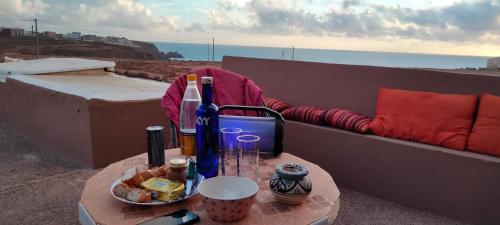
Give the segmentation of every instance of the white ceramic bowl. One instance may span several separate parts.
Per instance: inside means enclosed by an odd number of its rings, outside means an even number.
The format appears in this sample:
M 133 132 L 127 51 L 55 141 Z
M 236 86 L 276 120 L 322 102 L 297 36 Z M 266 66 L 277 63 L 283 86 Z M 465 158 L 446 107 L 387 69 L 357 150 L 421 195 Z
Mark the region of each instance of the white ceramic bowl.
M 259 188 L 256 182 L 248 178 L 232 176 L 219 176 L 217 177 L 209 178 L 200 183 L 197 189 L 199 193 L 203 196 L 203 205 L 211 219 L 218 221 L 222 221 L 226 222 L 240 219 L 246 216 L 252 205 L 255 201 L 255 198 Z

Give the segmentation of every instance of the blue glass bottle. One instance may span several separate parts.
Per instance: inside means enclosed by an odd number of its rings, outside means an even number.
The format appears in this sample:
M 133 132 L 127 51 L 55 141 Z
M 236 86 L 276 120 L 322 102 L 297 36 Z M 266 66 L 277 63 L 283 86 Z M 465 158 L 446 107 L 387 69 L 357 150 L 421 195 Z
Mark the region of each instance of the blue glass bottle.
M 219 126 L 218 107 L 213 102 L 213 86 L 212 88 L 213 81 L 213 77 L 202 77 L 202 103 L 196 110 L 196 117 L 197 121 L 196 128 L 196 158 L 197 162 L 196 165 L 197 173 L 199 173 L 207 178 L 218 176 L 218 168 L 219 140 L 218 136 L 219 132 Z

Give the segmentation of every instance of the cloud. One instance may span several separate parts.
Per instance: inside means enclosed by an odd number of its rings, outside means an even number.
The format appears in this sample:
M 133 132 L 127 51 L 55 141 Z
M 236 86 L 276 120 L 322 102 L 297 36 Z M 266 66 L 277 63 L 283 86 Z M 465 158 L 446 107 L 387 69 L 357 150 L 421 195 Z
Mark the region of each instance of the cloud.
M 480 1 L 472 3 L 456 3 L 446 7 L 435 9 L 427 9 L 415 10 L 407 8 L 379 6 L 372 6 L 379 14 L 384 16 L 385 21 L 391 20 L 401 25 L 393 30 L 395 34 L 407 33 L 414 37 L 421 39 L 461 41 L 470 41 L 480 39 L 485 35 L 500 35 L 500 6 L 495 0 L 490 1 Z M 410 27 L 408 30 L 405 26 Z M 387 28 L 394 28 L 390 26 Z
M 37 15 L 43 14 L 49 5 L 45 3 L 41 0 L 1 0 L 0 3 L 1 7 L 0 8 L 0 16 L 5 18 L 18 19 L 31 19 Z
M 210 16 L 214 29 L 228 29 L 252 33 L 262 33 L 280 35 L 293 35 L 312 36 L 316 35 L 329 36 L 358 37 L 403 38 L 438 41 L 452 41 L 461 42 L 483 40 L 491 40 L 493 36 L 500 38 L 500 3 L 496 0 L 485 0 L 467 3 L 454 3 L 450 5 L 438 8 L 416 9 L 397 6 L 389 6 L 378 4 L 366 4 L 358 0 L 343 0 L 340 7 L 333 6 L 321 12 L 309 12 L 304 5 L 293 1 L 250 0 L 244 7 L 238 8 L 240 15 L 248 14 L 248 23 L 239 25 L 235 17 L 226 16 L 235 9 L 234 5 L 225 2 L 211 12 Z
M 342 3 L 342 7 L 343 9 L 347 9 L 351 7 L 352 6 L 357 6 L 361 5 L 361 1 L 359 0 L 344 0 Z
M 244 33 L 249 31 L 250 27 L 250 23 L 253 19 L 251 18 L 249 13 L 247 9 L 246 2 L 239 0 L 219 0 L 216 8 L 211 9 L 206 12 L 208 19 L 208 23 L 203 24 L 208 28 L 210 28 L 213 30 L 228 30 L 240 32 Z
M 34 0 L 30 1 L 14 0 L 0 0 L 0 15 L 13 19 L 17 19 L 23 16 L 29 16 L 33 17 L 36 15 L 42 23 L 45 22 L 58 25 L 77 28 L 80 27 L 94 27 L 99 29 L 108 28 L 126 29 L 147 30 L 161 30 L 174 31 L 180 29 L 175 17 L 163 16 L 156 16 L 143 4 L 135 0 L 96 0 L 76 1 L 70 0 L 66 1 L 50 0 Z
M 149 9 L 135 0 L 102 0 L 100 1 L 95 1 L 87 3 L 80 3 L 76 15 L 67 18 L 72 18 L 72 23 L 77 24 L 83 24 L 93 26 L 101 26 L 118 28 L 148 30 L 154 29 L 167 30 L 176 30 L 178 27 L 174 17 L 154 17 Z
M 205 31 L 203 27 L 200 23 L 196 22 L 194 23 L 193 23 L 185 28 L 185 31 L 188 32 L 192 32 L 203 31 L 201 32 Z
M 393 40 L 401 39 L 431 41 L 444 41 L 495 44 L 500 44 L 500 0 L 483 0 L 462 2 L 446 1 L 450 3 L 436 5 L 432 3 L 426 8 L 413 8 L 370 2 L 363 0 L 219 0 L 217 4 L 186 1 L 182 3 L 169 2 L 166 7 L 183 7 L 193 13 L 179 13 L 169 14 L 158 8 L 159 3 L 146 3 L 140 0 L 0 0 L 0 20 L 23 20 L 39 17 L 41 29 L 52 29 L 79 30 L 100 35 L 113 33 L 134 38 L 146 39 L 152 37 L 164 37 L 168 35 L 193 35 L 189 32 L 209 32 L 225 34 L 228 30 L 231 34 L 256 36 L 279 36 L 286 37 L 291 35 L 305 37 L 351 37 L 368 39 Z M 24 25 L 20 22 L 8 26 Z
M 229 11 L 234 10 L 239 8 L 237 4 L 237 2 L 229 0 L 221 0 L 217 2 L 218 6 L 219 7 L 227 11 Z
M 247 6 L 251 13 L 255 17 L 257 21 L 250 29 L 254 32 L 260 32 L 281 34 L 285 35 L 306 33 L 311 34 L 319 34 L 323 32 L 321 28 L 321 22 L 315 14 L 309 13 L 297 7 L 297 4 L 291 8 L 284 8 L 282 3 L 275 1 L 267 1 L 255 0 L 250 2 Z

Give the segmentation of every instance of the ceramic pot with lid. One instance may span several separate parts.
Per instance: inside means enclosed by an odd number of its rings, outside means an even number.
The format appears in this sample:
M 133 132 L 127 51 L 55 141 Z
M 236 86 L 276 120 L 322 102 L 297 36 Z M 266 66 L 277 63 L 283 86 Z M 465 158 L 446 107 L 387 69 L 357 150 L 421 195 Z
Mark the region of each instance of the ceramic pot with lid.
M 310 194 L 312 189 L 312 185 L 311 181 L 308 176 L 307 176 L 309 172 L 306 166 L 298 164 L 290 163 L 283 164 L 278 164 L 276 167 L 276 174 L 271 178 L 270 183 L 270 188 L 273 194 L 279 202 L 286 204 L 296 205 L 302 203 Z

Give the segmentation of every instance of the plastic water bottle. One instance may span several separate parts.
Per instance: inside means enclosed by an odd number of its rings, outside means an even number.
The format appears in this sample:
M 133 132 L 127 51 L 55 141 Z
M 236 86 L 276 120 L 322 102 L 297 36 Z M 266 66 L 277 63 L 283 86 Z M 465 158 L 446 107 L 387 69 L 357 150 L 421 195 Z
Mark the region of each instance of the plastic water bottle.
M 187 86 L 183 98 L 181 106 L 180 117 L 180 140 L 181 154 L 185 156 L 187 160 L 188 159 L 196 160 L 196 146 L 195 148 L 196 140 L 196 111 L 197 107 L 201 104 L 201 98 L 196 83 L 197 78 L 196 74 L 188 74 L 187 77 Z
M 218 166 L 219 144 L 219 124 L 218 107 L 213 102 L 213 88 L 212 86 L 213 82 L 212 77 L 202 77 L 202 104 L 197 107 L 196 114 L 197 119 L 196 130 L 196 156 L 197 160 L 196 167 L 198 173 L 199 173 L 207 178 L 218 176 Z

